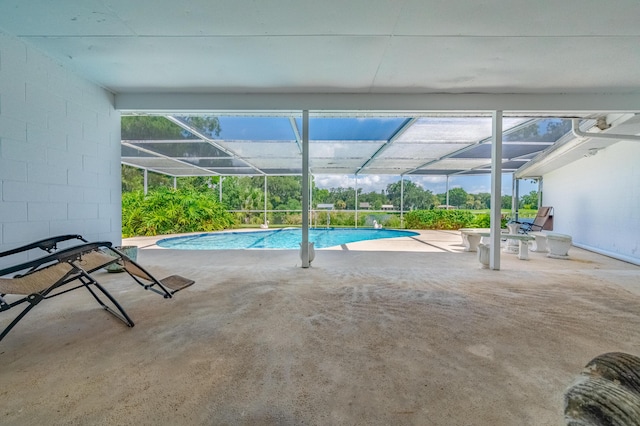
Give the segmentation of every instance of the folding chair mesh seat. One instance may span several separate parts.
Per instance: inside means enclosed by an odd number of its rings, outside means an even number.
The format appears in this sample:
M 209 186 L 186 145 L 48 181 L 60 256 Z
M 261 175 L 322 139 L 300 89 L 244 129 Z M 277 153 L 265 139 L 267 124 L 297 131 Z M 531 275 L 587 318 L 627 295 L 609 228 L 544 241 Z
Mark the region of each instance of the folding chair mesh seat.
M 70 274 L 75 269 L 67 263 L 57 263 L 50 266 L 38 270 L 37 272 L 14 278 L 0 278 L 0 292 L 3 294 L 28 295 L 34 293 L 38 293 L 42 292 L 50 287 L 52 283 L 56 283 Z
M 116 249 L 111 249 L 121 255 L 119 262 L 124 269 L 135 281 L 146 289 L 153 291 L 167 298 L 171 298 L 173 294 L 193 284 L 193 280 L 182 277 L 178 275 L 172 275 L 159 280 L 154 277 L 140 265 Z

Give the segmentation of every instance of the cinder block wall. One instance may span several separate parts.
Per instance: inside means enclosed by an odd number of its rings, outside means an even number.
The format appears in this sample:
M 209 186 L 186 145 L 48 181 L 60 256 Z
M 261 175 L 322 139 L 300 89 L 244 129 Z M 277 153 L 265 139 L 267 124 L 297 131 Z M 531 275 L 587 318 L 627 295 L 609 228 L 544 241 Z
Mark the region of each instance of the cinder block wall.
M 114 98 L 111 93 L 81 78 L 38 51 L 14 37 L 0 32 L 0 251 L 49 236 L 69 233 L 80 234 L 91 240 L 107 240 L 119 244 L 121 240 L 120 117 L 119 112 L 114 109 Z

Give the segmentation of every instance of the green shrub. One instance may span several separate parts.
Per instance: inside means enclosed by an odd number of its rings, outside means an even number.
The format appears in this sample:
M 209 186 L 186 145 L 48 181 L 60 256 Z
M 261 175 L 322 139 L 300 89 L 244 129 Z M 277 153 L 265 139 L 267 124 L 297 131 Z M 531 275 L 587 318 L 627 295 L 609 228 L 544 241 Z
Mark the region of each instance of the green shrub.
M 390 228 L 397 228 L 395 229 L 401 228 L 401 223 L 400 216 L 398 215 L 389 215 L 389 217 L 381 224 L 385 227 Z
M 342 226 L 355 227 L 355 213 L 351 212 L 330 212 L 330 226 Z M 326 220 L 325 223 L 326 225 Z
M 312 226 L 323 227 L 329 226 L 332 227 L 355 227 L 355 212 L 326 211 L 316 211 L 313 217 Z M 362 215 L 359 219 L 359 224 L 364 224 L 364 218 Z
M 467 210 L 439 210 L 415 210 L 408 212 L 405 216 L 406 227 L 410 229 L 431 229 L 454 230 L 466 227 L 471 227 L 475 220 L 475 215 L 471 212 Z
M 145 196 L 141 191 L 122 194 L 122 229 L 123 237 L 146 235 L 158 235 L 174 233 L 197 232 L 205 232 L 219 230 L 231 227 L 234 223 L 233 215 L 227 212 L 225 206 L 218 202 L 216 197 L 209 193 L 186 189 L 176 190 L 162 187 L 149 192 Z
M 302 222 L 302 214 L 300 213 L 288 213 L 284 218 L 283 224 L 290 225 L 292 226 L 295 225 L 301 226 Z
M 477 214 L 474 223 L 469 227 L 476 228 L 490 228 L 490 214 L 482 214 Z M 510 217 L 502 213 L 501 218 L 501 228 L 506 228 L 506 225 Z
M 490 226 L 490 214 L 477 214 L 474 222 L 472 226 L 470 227 L 479 228 L 489 228 Z

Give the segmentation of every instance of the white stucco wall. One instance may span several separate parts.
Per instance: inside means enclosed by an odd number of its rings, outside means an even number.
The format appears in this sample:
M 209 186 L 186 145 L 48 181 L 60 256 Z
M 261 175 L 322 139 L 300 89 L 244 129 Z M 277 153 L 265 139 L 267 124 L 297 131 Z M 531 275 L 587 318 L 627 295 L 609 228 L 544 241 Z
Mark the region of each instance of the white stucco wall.
M 107 240 L 119 244 L 121 240 L 120 113 L 114 109 L 114 98 L 112 94 L 93 84 L 78 77 L 38 51 L 26 45 L 14 37 L 0 32 L 0 251 L 39 239 L 67 233 L 80 234 L 91 240 Z
M 550 205 L 554 207 L 554 231 L 571 235 L 576 245 L 635 263 L 640 265 L 640 143 L 623 141 L 608 147 L 592 157 L 587 157 L 556 170 L 544 176 L 544 186 L 543 205 Z

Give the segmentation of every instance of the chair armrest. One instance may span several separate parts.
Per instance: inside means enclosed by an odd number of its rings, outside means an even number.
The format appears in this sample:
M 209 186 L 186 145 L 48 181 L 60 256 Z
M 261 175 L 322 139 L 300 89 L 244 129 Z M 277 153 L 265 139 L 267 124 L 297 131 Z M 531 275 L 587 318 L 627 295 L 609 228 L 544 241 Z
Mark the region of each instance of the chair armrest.
M 3 257 L 38 248 L 46 251 L 50 253 L 57 249 L 57 243 L 68 240 L 77 239 L 82 241 L 87 242 L 81 235 L 73 235 L 63 235 L 49 238 L 41 240 L 19 247 L 6 251 L 0 253 L 0 257 Z
M 0 270 L 0 276 L 7 275 L 26 270 L 31 271 L 41 266 L 56 262 L 69 262 L 79 258 L 84 254 L 98 249 L 102 247 L 106 247 L 111 248 L 112 244 L 111 242 L 93 242 L 67 248 L 37 259 L 16 265 Z

